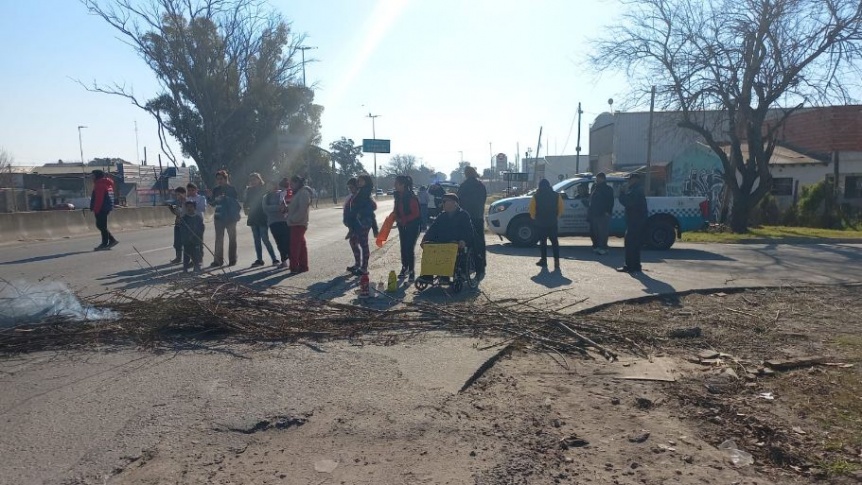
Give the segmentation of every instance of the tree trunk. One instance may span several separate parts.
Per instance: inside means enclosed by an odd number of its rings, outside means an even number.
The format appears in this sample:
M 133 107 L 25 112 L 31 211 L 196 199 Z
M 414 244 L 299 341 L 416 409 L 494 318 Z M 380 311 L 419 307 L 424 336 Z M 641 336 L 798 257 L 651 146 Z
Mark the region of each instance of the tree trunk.
M 750 195 L 745 195 L 739 194 L 734 200 L 731 212 L 731 217 L 730 226 L 733 233 L 748 233 L 748 224 L 750 212 Z

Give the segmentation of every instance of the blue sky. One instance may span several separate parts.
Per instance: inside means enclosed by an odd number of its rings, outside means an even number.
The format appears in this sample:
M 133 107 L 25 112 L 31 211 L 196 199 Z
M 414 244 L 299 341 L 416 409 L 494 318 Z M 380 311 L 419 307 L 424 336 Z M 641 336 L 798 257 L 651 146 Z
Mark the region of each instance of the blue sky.
M 316 87 L 316 102 L 325 106 L 322 131 L 324 147 L 343 136 L 355 139 L 371 138 L 371 121 L 366 114 L 376 114 L 376 137 L 391 139 L 392 153 L 412 154 L 447 174 L 462 158 L 477 167 L 490 166 L 491 153 L 503 152 L 513 161 L 518 142 L 521 154 L 536 144 L 540 125 L 544 127 L 543 154 L 575 154 L 577 124 L 572 126 L 579 101 L 583 105 L 581 154 L 588 153 L 588 127 L 598 114 L 608 109 L 607 98 L 623 98 L 628 87 L 621 75 L 597 76 L 585 62 L 591 40 L 618 17 L 620 6 L 613 0 L 294 0 L 270 0 L 270 5 L 291 21 L 294 31 L 307 34 L 306 45 L 318 48 L 307 52 L 306 77 Z M 123 98 L 87 92 L 75 81 L 124 84 L 145 100 L 157 92 L 154 76 L 119 35 L 75 0 L 33 0 L 0 2 L 0 56 L 5 73 L 0 79 L 2 115 L 0 119 L 0 146 L 13 156 L 16 164 L 33 165 L 55 160 L 80 160 L 77 125 L 88 126 L 82 131 L 84 158 L 112 156 L 138 161 L 146 145 L 151 162 L 160 149 L 153 119 Z M 135 121 L 138 126 L 138 157 L 136 153 Z M 387 155 L 378 156 L 378 165 L 386 164 Z M 362 161 L 371 169 L 370 154 Z

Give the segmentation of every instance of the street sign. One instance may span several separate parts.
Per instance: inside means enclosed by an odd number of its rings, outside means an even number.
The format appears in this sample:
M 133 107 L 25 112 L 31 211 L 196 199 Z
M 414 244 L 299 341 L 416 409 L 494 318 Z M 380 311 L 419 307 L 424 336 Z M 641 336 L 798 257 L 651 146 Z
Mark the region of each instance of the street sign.
M 498 172 L 501 171 L 505 171 L 507 168 L 507 156 L 503 153 L 498 153 L 496 156 L 496 169 Z
M 514 182 L 525 182 L 529 181 L 529 173 L 523 172 L 504 172 L 504 180 Z
M 368 153 L 390 153 L 390 140 L 386 139 L 363 139 L 362 151 Z

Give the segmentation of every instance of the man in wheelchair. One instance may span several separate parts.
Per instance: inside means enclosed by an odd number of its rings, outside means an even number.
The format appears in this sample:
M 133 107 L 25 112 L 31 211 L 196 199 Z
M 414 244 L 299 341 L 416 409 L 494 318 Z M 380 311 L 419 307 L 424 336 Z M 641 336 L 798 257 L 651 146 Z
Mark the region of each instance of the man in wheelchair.
M 461 251 L 472 246 L 474 235 L 471 220 L 469 214 L 460 208 L 458 196 L 452 193 L 448 193 L 442 196 L 442 211 L 425 233 L 420 245 L 424 247 L 425 243 L 457 243 Z M 445 282 L 449 279 L 444 277 L 440 279 Z

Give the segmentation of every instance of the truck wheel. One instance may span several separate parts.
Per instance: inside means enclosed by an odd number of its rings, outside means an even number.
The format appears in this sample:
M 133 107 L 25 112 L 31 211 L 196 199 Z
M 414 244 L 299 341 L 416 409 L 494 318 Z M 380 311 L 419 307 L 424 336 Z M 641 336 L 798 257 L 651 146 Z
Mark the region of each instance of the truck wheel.
M 648 222 L 646 236 L 645 244 L 649 249 L 665 250 L 669 249 L 674 243 L 676 239 L 675 227 L 673 223 L 665 219 L 656 219 Z
M 521 216 L 511 222 L 507 231 L 507 237 L 515 246 L 522 247 L 527 247 L 534 246 L 538 239 L 535 227 L 533 225 L 529 217 Z

